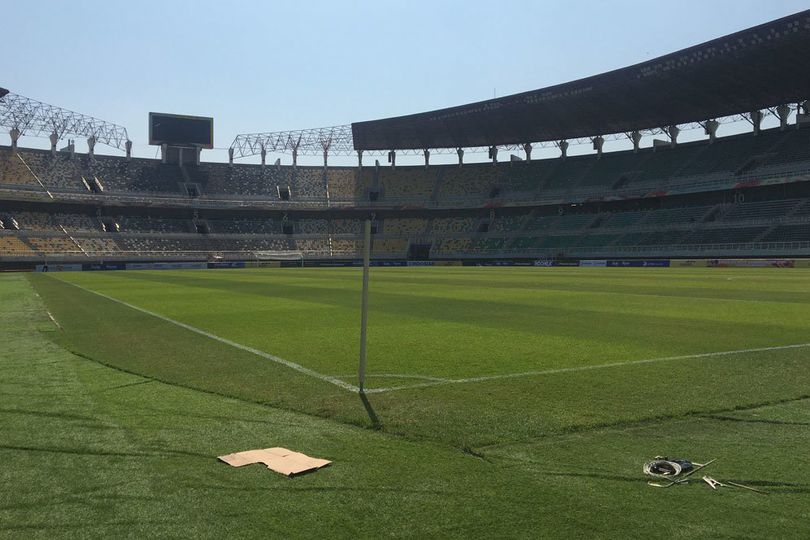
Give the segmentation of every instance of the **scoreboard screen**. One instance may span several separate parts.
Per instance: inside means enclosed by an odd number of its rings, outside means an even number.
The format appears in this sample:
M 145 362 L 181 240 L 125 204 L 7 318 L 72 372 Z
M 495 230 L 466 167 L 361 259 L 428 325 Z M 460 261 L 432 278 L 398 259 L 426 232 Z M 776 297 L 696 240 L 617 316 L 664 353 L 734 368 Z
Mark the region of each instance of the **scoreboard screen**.
M 174 146 L 194 146 L 209 149 L 213 148 L 213 118 L 159 113 L 149 112 L 149 144 L 154 145 L 168 144 Z

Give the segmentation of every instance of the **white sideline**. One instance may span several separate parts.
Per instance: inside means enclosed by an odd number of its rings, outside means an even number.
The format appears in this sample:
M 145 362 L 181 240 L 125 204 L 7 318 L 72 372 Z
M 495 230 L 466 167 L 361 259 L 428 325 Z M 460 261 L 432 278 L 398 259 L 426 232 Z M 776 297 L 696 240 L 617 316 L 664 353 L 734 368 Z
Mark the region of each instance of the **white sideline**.
M 93 290 L 59 279 L 60 282 L 68 284 L 85 291 L 140 312 L 180 327 L 211 339 L 272 361 L 314 378 L 330 383 L 343 389 L 355 393 L 359 392 L 359 387 L 347 383 L 334 377 L 322 374 L 301 365 L 257 349 L 229 340 L 187 324 L 145 309 Z
M 46 312 L 51 321 L 53 322 L 55 326 L 61 330 L 62 330 L 62 327 L 61 326 L 56 320 L 53 316 L 50 311 L 46 310 Z
M 654 358 L 594 365 L 582 366 L 516 373 L 458 379 L 447 379 L 443 381 L 429 382 L 411 385 L 366 389 L 365 393 L 381 393 L 399 390 L 429 387 L 441 385 L 480 382 L 494 380 L 515 378 L 602 369 L 632 365 L 646 364 L 669 361 L 704 358 L 780 350 L 810 347 L 810 343 L 744 349 L 676 356 Z
M 378 373 L 369 373 L 368 376 L 374 378 L 392 378 L 411 379 L 415 379 L 439 382 L 453 382 L 453 379 L 438 377 L 413 374 Z M 336 375 L 335 378 L 345 379 L 355 377 L 357 377 L 357 374 L 351 374 L 349 375 Z

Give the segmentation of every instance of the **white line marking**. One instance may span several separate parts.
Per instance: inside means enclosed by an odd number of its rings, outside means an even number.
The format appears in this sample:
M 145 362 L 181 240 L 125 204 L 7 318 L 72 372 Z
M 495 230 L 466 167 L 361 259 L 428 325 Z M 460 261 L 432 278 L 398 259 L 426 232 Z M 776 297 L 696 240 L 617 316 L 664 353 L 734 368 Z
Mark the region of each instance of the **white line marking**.
M 646 364 L 669 361 L 706 358 L 733 355 L 810 347 L 810 343 L 743 349 L 686 355 L 637 360 L 594 365 L 582 366 L 516 373 L 458 379 L 449 379 L 445 381 L 440 381 L 401 386 L 367 389 L 365 393 L 381 393 L 398 390 L 420 388 L 451 384 L 459 384 L 504 379 L 583 371 L 602 369 L 632 365 Z
M 167 322 L 211 339 L 272 361 L 314 378 L 330 383 L 343 389 L 355 393 L 359 392 L 359 387 L 347 383 L 334 377 L 322 374 L 301 365 L 265 352 L 227 339 L 205 331 L 195 327 L 123 301 L 115 298 L 70 282 L 59 279 L 60 282 L 68 284 L 90 293 Z
M 439 382 L 452 382 L 455 380 L 446 378 L 421 375 L 411 374 L 404 374 L 382 373 L 378 374 L 374 373 L 375 374 L 367 374 L 367 377 L 376 378 L 392 378 L 415 379 Z M 345 375 L 335 375 L 336 378 L 344 379 L 349 378 L 357 377 L 356 372 L 355 374 Z
M 62 328 L 60 324 L 58 323 L 50 312 L 51 311 L 46 310 L 46 312 L 51 321 L 54 323 L 59 330 L 62 330 Z

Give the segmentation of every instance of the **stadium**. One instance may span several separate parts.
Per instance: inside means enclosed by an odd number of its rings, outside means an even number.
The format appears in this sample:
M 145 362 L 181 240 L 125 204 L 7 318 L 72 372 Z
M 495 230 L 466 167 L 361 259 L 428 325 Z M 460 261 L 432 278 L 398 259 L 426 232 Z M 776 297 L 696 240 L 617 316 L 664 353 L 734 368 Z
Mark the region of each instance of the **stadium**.
M 91 116 L 0 88 L 0 123 L 11 143 L 0 147 L 0 268 L 3 456 L 0 536 L 349 537 L 807 537 L 810 533 L 810 429 L 810 9 L 626 67 L 540 89 L 444 109 L 322 128 L 237 134 L 228 148 L 228 161 L 205 161 L 214 144 L 214 118 L 150 112 L 150 143 L 159 157 L 135 157 L 126 127 Z M 219 462 L 218 455 L 280 446 L 331 461 L 328 467 L 288 479 L 257 465 L 236 469 Z M 695 474 L 665 490 L 648 486 L 641 466 L 659 455 L 705 462 L 721 489 Z M 35 137 L 50 140 L 50 150 L 26 144 Z

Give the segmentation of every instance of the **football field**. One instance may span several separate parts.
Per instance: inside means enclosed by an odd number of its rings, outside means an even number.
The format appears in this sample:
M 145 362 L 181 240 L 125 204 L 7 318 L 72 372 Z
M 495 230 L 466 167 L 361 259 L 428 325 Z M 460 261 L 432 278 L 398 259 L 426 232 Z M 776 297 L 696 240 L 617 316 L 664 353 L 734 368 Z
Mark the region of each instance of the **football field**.
M 360 273 L 358 269 L 286 269 L 100 272 L 0 276 L 3 310 L 2 393 L 8 397 L 0 412 L 0 426 L 8 436 L 0 448 L 7 465 L 0 478 L 8 488 L 0 498 L 0 534 L 176 535 L 183 536 L 341 536 L 650 537 L 807 537 L 810 529 L 810 301 L 810 269 L 681 269 L 432 267 L 371 269 L 366 394 L 358 395 Z M 217 454 L 281 445 L 335 462 L 319 472 L 288 480 L 255 466 L 236 470 L 217 462 Z M 699 479 L 665 490 L 646 486 L 641 465 L 658 454 L 703 461 L 718 458 L 706 474 L 767 490 L 767 496 L 739 489 L 712 490 Z

